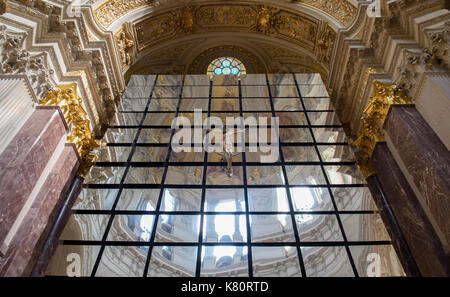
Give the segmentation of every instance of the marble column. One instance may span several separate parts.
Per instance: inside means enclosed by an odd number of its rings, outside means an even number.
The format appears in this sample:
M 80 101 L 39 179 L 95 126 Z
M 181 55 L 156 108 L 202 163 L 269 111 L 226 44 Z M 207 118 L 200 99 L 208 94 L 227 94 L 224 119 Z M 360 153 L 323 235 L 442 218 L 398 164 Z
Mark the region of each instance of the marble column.
M 450 245 L 450 222 L 449 218 L 450 210 L 450 152 L 436 134 L 419 113 L 414 106 L 396 105 L 392 105 L 389 111 L 384 124 L 384 128 L 386 132 L 386 138 L 393 147 L 401 162 L 405 173 L 408 178 L 426 211 L 431 216 L 430 218 L 441 237 L 444 245 L 448 249 Z
M 49 230 L 52 218 L 57 215 L 56 210 L 58 202 L 67 192 L 69 186 L 77 171 L 79 164 L 79 158 L 74 145 L 65 145 L 67 126 L 58 107 L 38 107 L 5 149 L 0 156 L 0 239 L 2 256 L 0 260 L 0 276 L 24 276 L 29 274 L 45 239 L 45 233 Z
M 422 276 L 450 276 L 450 267 L 449 258 L 436 232 L 431 224 L 418 199 L 401 170 L 388 147 L 386 142 L 376 144 L 372 157 L 373 164 L 378 179 L 387 201 L 394 214 L 409 249 L 419 269 Z
M 406 275 L 409 277 L 420 277 L 421 275 L 420 271 L 411 252 L 396 218 L 392 210 L 392 208 L 382 188 L 379 180 L 376 174 L 373 174 L 367 178 L 366 178 L 368 186 L 387 231 L 390 235 L 392 244 L 402 265 Z

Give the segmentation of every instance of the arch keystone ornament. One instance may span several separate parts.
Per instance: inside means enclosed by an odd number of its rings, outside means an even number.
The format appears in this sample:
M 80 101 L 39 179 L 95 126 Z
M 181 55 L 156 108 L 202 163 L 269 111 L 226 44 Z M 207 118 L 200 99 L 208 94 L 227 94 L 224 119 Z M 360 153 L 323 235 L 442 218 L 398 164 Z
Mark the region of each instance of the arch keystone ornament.
M 90 128 L 90 121 L 87 117 L 87 113 L 82 105 L 82 98 L 78 97 L 77 92 L 77 86 L 76 82 L 71 84 L 58 86 L 53 90 L 48 92 L 46 96 L 40 100 L 39 104 L 42 106 L 58 106 L 61 110 L 70 131 L 67 137 L 67 141 L 74 144 L 78 152 L 81 159 L 81 162 L 79 170 L 77 174 L 82 177 L 85 177 L 95 162 L 98 157 L 92 150 L 104 145 L 101 141 L 95 139 L 95 135 Z
M 361 127 L 358 133 L 358 138 L 351 144 L 359 150 L 356 154 L 357 160 L 357 164 L 366 178 L 375 173 L 372 165 L 371 158 L 376 142 L 384 141 L 384 133 L 382 127 L 388 113 L 389 109 L 392 104 L 412 104 L 411 98 L 406 95 L 405 91 L 399 88 L 394 84 L 380 82 L 375 80 L 373 83 L 373 94 L 370 98 L 369 104 L 363 112 L 363 116 L 361 119 Z

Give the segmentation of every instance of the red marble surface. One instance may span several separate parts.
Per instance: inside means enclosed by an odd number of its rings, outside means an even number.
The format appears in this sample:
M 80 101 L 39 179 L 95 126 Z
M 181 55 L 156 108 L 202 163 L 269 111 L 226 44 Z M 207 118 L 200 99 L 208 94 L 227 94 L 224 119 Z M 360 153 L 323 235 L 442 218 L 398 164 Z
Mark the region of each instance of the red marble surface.
M 450 211 L 450 153 L 436 134 L 419 113 L 414 106 L 393 105 L 390 109 L 384 125 L 385 130 L 394 145 L 414 182 L 440 229 L 446 238 L 446 245 L 450 247 L 450 221 L 449 217 Z
M 47 178 L 31 207 L 27 213 L 24 220 L 12 241 L 9 249 L 5 256 L 0 260 L 0 276 L 28 276 L 35 263 L 50 230 L 61 206 L 59 202 L 67 195 L 71 183 L 79 167 L 78 155 L 73 144 L 67 144 Z
M 450 276 L 450 269 L 449 256 L 445 251 L 440 240 L 432 226 L 419 201 L 395 160 L 386 143 L 377 143 L 372 156 L 373 165 L 382 188 L 396 218 L 411 253 L 423 277 L 424 276 Z M 397 239 L 393 238 L 394 247 Z M 389 221 L 385 225 L 389 228 Z M 380 213 L 385 210 L 379 209 Z M 377 199 L 376 194 L 373 199 Z
M 28 198 L 38 180 L 51 157 L 55 149 L 65 135 L 66 131 L 65 123 L 59 111 L 59 108 L 36 109 L 34 112 L 0 156 L 0 242 L 3 242 Z

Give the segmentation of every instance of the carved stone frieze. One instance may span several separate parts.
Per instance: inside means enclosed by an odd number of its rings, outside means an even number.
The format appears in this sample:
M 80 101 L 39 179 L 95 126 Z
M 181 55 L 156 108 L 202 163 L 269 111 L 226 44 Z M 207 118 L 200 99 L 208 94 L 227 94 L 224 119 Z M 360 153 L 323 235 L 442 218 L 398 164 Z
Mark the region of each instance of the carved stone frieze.
M 44 53 L 36 55 L 33 55 L 24 48 L 24 42 L 26 35 L 7 31 L 6 26 L 0 26 L 0 74 L 23 74 L 27 76 L 32 86 L 35 93 L 38 98 L 44 97 L 48 91 L 52 89 L 54 85 L 54 81 L 53 77 L 54 71 L 48 67 L 47 60 L 47 55 Z
M 246 32 L 257 33 L 280 38 L 295 42 L 312 51 L 314 50 L 314 43 L 317 37 L 318 29 L 318 22 L 307 16 L 268 6 L 256 6 L 248 4 L 236 4 L 231 3 L 227 4 L 202 5 L 190 6 L 186 8 L 173 9 L 143 18 L 134 24 L 134 31 L 137 41 L 138 50 L 141 51 L 153 45 L 165 40 L 172 38 L 185 36 L 187 34 L 210 32 Z
M 127 26 L 123 26 L 122 28 L 117 31 L 115 35 L 115 39 L 117 47 L 119 54 L 120 60 L 122 64 L 122 69 L 124 69 L 129 66 L 134 62 L 134 49 L 135 47 L 134 42 L 131 35 L 127 30 Z
M 293 2 L 301 3 L 318 9 L 323 11 L 341 23 L 345 26 L 349 26 L 353 21 L 356 15 L 357 11 L 356 7 L 352 5 L 350 1 L 334 0 L 298 0 Z
M 331 57 L 334 47 L 334 45 L 336 37 L 336 33 L 331 27 L 327 26 L 326 26 L 319 36 L 317 43 L 318 52 L 317 56 L 319 61 L 329 65 L 331 58 Z
M 165 6 L 172 4 L 177 4 L 177 0 L 156 1 L 152 0 L 108 0 L 94 9 L 94 15 L 97 22 L 105 29 L 112 25 L 118 19 L 131 12 L 141 9 L 153 6 L 153 7 Z M 348 0 L 299 0 L 297 1 L 289 1 L 292 3 L 300 3 L 322 12 L 326 14 L 347 28 L 352 23 L 356 15 L 357 11 L 356 7 Z M 236 21 L 240 21 L 245 23 L 247 18 L 255 18 L 255 12 L 248 9 L 240 9 L 227 3 L 229 7 L 220 11 L 224 16 L 221 20 L 225 22 L 229 21 L 229 18 L 235 18 L 235 10 L 240 10 L 240 16 Z M 270 24 L 269 21 L 270 9 L 266 8 L 257 12 L 260 23 L 259 28 L 265 31 Z M 205 8 L 202 12 L 205 22 L 211 21 L 214 17 L 211 8 Z M 252 15 L 246 15 L 246 12 Z
M 153 5 L 155 1 L 151 0 L 110 0 L 105 2 L 101 5 L 95 9 L 94 14 L 96 19 L 104 28 L 108 28 L 112 23 L 124 15 L 130 12 L 138 9 L 144 7 Z

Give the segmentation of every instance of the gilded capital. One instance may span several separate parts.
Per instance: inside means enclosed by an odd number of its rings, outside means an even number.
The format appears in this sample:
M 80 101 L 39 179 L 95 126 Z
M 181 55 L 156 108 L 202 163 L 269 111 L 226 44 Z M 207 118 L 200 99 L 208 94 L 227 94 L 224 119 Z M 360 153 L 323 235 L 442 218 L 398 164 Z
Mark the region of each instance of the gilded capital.
M 399 89 L 395 84 L 385 83 L 377 81 L 373 81 L 373 94 L 370 98 L 369 104 L 363 112 L 363 116 L 361 119 L 361 127 L 358 133 L 358 138 L 351 144 L 358 149 L 356 156 L 358 160 L 357 164 L 360 168 L 364 176 L 367 177 L 374 174 L 373 167 L 371 163 L 371 157 L 377 141 L 384 141 L 384 135 L 382 127 L 388 113 L 389 109 L 392 104 L 410 104 L 412 101 L 403 90 Z
M 67 141 L 74 144 L 81 158 L 81 164 L 78 174 L 84 178 L 97 158 L 97 155 L 93 153 L 93 150 L 103 144 L 100 141 L 95 139 L 95 135 L 90 128 L 90 122 L 87 118 L 87 113 L 82 105 L 82 99 L 77 94 L 77 83 L 73 83 L 68 85 L 57 86 L 54 90 L 48 92 L 46 96 L 40 100 L 40 106 L 58 106 L 62 112 L 65 120 L 70 130 L 67 137 Z

